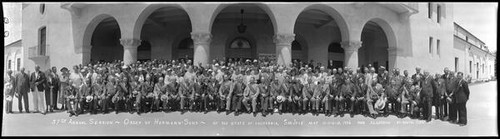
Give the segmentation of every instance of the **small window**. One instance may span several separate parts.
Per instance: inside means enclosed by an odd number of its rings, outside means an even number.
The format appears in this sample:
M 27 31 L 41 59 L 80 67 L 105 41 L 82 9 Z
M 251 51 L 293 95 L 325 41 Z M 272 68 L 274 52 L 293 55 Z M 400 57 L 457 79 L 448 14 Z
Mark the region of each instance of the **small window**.
M 45 4 L 40 4 L 40 13 L 43 14 L 44 14 L 45 10 Z
M 437 39 L 436 48 L 437 52 L 436 50 L 438 56 L 439 54 L 440 56 L 440 41 L 441 40 Z
M 431 37 L 429 37 L 429 47 L 428 45 L 429 49 L 428 49 L 430 54 L 432 54 L 432 44 L 433 38 Z
M 15 70 L 20 70 L 21 63 L 21 59 L 19 58 L 17 58 L 17 69 Z
M 439 5 L 437 5 L 437 23 L 440 23 L 441 13 L 441 6 Z
M 429 1 L 428 6 L 428 18 L 431 19 L 432 19 L 432 5 Z
M 344 53 L 344 49 L 342 48 L 340 43 L 336 42 L 332 43 L 331 43 L 328 48 L 328 52 L 339 53 Z
M 459 62 L 459 58 L 457 57 L 455 57 L 455 72 L 459 71 L 458 70 L 459 64 L 458 66 Z

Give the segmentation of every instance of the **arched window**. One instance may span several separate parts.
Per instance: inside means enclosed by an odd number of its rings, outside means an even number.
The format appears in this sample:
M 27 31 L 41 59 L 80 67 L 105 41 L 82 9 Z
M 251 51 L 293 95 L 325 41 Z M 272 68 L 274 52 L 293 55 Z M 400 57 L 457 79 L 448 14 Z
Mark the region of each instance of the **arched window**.
M 194 48 L 193 41 L 191 38 L 186 38 L 182 40 L 179 44 L 178 50 L 179 49 L 192 49 Z
M 250 43 L 247 39 L 240 37 L 236 38 L 231 42 L 230 48 L 233 49 L 250 49 L 251 47 Z
M 344 49 L 341 47 L 340 43 L 336 42 L 332 43 L 331 43 L 328 48 L 328 52 L 339 53 L 344 53 Z
M 292 42 L 292 50 L 296 50 L 301 51 L 302 49 L 302 47 L 300 43 L 295 40 Z

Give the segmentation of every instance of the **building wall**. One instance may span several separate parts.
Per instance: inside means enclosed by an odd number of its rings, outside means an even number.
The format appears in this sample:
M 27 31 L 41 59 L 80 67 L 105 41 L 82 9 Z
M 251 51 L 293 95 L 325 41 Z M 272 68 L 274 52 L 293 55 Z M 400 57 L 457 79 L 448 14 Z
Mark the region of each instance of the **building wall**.
M 38 45 L 39 37 L 39 29 L 44 26 L 46 27 L 46 42 L 48 50 L 46 51 L 50 58 L 45 62 L 37 63 L 41 68 L 41 70 L 45 70 L 53 66 L 60 68 L 65 66 L 66 68 L 74 64 L 71 63 L 81 63 L 81 58 L 78 58 L 78 55 L 74 53 L 73 46 L 73 41 L 71 23 L 71 16 L 69 12 L 60 8 L 60 4 L 56 3 L 46 3 L 44 15 L 40 13 L 40 7 L 39 3 L 30 4 L 22 10 L 23 17 L 23 23 L 22 35 L 23 41 L 22 45 L 24 50 L 23 57 L 24 60 L 23 65 L 27 71 L 34 71 L 35 62 L 34 62 L 28 58 L 29 54 L 28 48 Z
M 433 73 L 442 73 L 444 67 L 454 68 L 454 57 L 460 57 L 460 70 L 466 71 L 467 65 L 466 54 L 462 46 L 454 46 L 453 6 L 449 4 L 442 4 L 443 8 L 441 23 L 436 22 L 437 12 L 432 13 L 432 19 L 428 19 L 428 13 L 427 3 L 418 3 L 418 13 L 412 15 L 406 20 L 403 14 L 387 8 L 388 4 L 368 3 L 361 4 L 343 3 L 326 4 L 314 3 L 292 4 L 287 5 L 268 3 L 257 3 L 268 15 L 272 19 L 268 22 L 256 22 L 248 25 L 247 34 L 241 34 L 250 39 L 257 46 L 254 53 L 276 53 L 276 48 L 273 39 L 275 34 L 294 34 L 302 37 L 307 47 L 307 59 L 326 64 L 329 56 L 328 51 L 328 45 L 333 42 L 361 41 L 363 27 L 369 21 L 375 22 L 383 29 L 387 40 L 375 38 L 363 43 L 363 47 L 370 43 L 377 45 L 387 45 L 373 50 L 364 50 L 372 48 L 362 48 L 359 52 L 359 61 L 374 62 L 371 60 L 378 60 L 380 65 L 385 65 L 384 60 L 387 56 L 391 67 L 397 67 L 403 70 L 408 70 L 413 73 L 416 66 Z M 37 45 L 38 41 L 38 29 L 43 26 L 47 26 L 47 41 L 50 57 L 48 63 L 43 63 L 42 70 L 50 66 L 67 67 L 76 64 L 84 63 L 84 56 L 85 48 L 91 48 L 88 34 L 93 32 L 93 27 L 106 17 L 112 17 L 116 19 L 120 27 L 120 39 L 135 39 L 148 41 L 152 44 L 151 59 L 170 59 L 183 54 L 175 50 L 181 40 L 190 37 L 192 32 L 207 32 L 212 34 L 209 59 L 226 57 L 226 48 L 230 40 L 238 36 L 235 23 L 215 23 L 215 17 L 228 4 L 166 3 L 165 5 L 140 3 L 128 4 L 88 4 L 74 14 L 62 8 L 60 4 L 49 3 L 44 14 L 40 14 L 38 4 L 31 4 L 23 9 L 23 51 L 27 52 L 29 47 Z M 163 28 L 151 26 L 143 28 L 141 21 L 157 8 L 163 6 L 173 6 L 185 10 L 190 19 L 190 24 L 178 24 L 174 23 Z M 337 21 L 338 29 L 327 26 L 320 28 L 304 25 L 296 24 L 296 19 L 301 12 L 310 9 L 318 9 L 333 17 Z M 34 65 L 33 61 L 27 59 L 29 53 L 23 53 L 26 69 L 33 69 Z M 432 54 L 428 51 L 429 37 L 433 37 L 433 47 Z M 481 62 L 488 66 L 489 61 L 469 56 L 475 62 Z M 440 55 L 436 54 L 436 39 L 440 39 Z M 339 59 L 344 56 L 329 55 Z M 370 55 L 361 55 L 368 52 Z M 385 50 L 385 46 L 391 50 Z
M 415 67 L 417 66 L 432 73 L 443 73 L 443 68 L 449 67 L 451 71 L 454 67 L 454 57 L 457 57 L 461 54 L 453 52 L 453 6 L 450 4 L 443 4 L 443 15 L 440 23 L 437 23 L 437 13 L 432 11 L 432 19 L 428 19 L 428 8 L 427 3 L 419 3 L 418 8 L 419 12 L 411 16 L 410 15 L 409 24 L 411 28 L 411 43 L 413 47 L 412 49 L 413 53 L 407 57 L 402 58 L 398 57 L 398 60 L 405 61 L 400 63 L 403 64 L 402 69 L 407 70 L 411 73 L 415 73 Z M 440 55 L 437 55 L 436 44 L 438 38 L 440 41 Z M 429 53 L 429 37 L 433 37 L 432 44 L 432 53 Z M 432 4 L 435 10 L 436 5 Z
M 23 62 L 22 53 L 22 43 L 21 41 L 17 41 L 15 42 L 14 42 L 5 47 L 4 52 L 5 52 L 4 57 L 4 76 L 7 70 L 8 70 L 12 70 L 13 72 L 13 73 L 17 73 L 20 69 L 17 68 L 17 59 L 20 58 L 21 60 L 21 66 Z M 9 68 L 9 60 L 11 61 L 10 68 L 10 69 Z M 14 75 L 16 74 L 12 74 Z

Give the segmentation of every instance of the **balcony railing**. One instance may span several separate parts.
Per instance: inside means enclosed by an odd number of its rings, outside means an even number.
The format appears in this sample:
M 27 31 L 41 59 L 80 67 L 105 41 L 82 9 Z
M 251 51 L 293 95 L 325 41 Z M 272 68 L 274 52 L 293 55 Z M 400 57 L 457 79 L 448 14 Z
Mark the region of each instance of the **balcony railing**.
M 49 45 L 45 45 L 45 47 L 41 47 L 38 45 L 33 46 L 28 48 L 29 57 L 30 59 L 39 58 L 48 58 L 48 51 Z

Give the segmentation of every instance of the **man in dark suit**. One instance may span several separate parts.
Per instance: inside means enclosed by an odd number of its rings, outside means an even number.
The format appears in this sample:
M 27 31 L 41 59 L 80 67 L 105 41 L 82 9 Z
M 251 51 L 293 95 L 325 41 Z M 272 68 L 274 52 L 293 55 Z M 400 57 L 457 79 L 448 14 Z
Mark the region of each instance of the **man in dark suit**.
M 51 71 L 52 77 L 52 83 L 48 85 L 51 86 L 52 86 L 52 100 L 51 105 L 53 107 L 49 109 L 53 110 L 58 110 L 57 105 L 58 94 L 60 86 L 60 82 L 59 77 L 57 73 L 57 69 L 56 67 L 52 67 Z
M 445 99 L 452 100 L 447 102 L 449 109 L 446 109 L 446 104 L 445 106 L 444 115 L 448 116 L 449 117 L 444 119 L 447 120 L 451 122 L 456 121 L 457 117 L 457 112 L 455 106 L 455 102 L 453 102 L 453 98 L 451 95 L 453 91 L 456 87 L 456 78 L 455 78 L 453 73 L 446 68 L 445 69 L 445 75 L 443 75 L 443 77 L 445 80 L 446 91 L 445 95 Z
M 24 98 L 24 106 L 27 113 L 29 113 L 29 106 L 28 95 L 30 87 L 30 80 L 29 75 L 25 73 L 25 68 L 21 68 L 20 73 L 16 75 L 14 87 L 18 100 L 18 104 L 19 112 L 23 113 L 21 112 L 23 111 L 22 106 L 23 100 Z
M 46 113 L 46 106 L 44 89 L 45 91 L 45 83 L 46 79 L 44 73 L 40 71 L 40 67 L 39 66 L 35 66 L 35 72 L 32 73 L 30 79 L 31 85 L 32 83 L 31 89 L 33 93 L 35 110 L 40 112 L 45 115 Z
M 424 71 L 424 76 L 421 83 L 422 87 L 421 96 L 423 107 L 423 118 L 427 121 L 425 122 L 429 122 L 431 121 L 432 113 L 432 107 L 433 89 L 433 81 L 432 76 L 430 76 L 428 71 Z
M 458 112 L 458 121 L 457 123 L 461 126 L 465 126 L 467 123 L 467 117 L 466 102 L 468 101 L 470 92 L 469 91 L 468 85 L 467 81 L 463 79 L 463 74 L 462 72 L 458 72 L 457 75 L 457 81 L 456 79 L 457 85 L 453 92 L 453 96 L 455 101 L 455 105 Z

